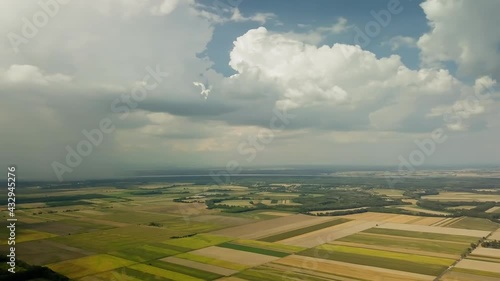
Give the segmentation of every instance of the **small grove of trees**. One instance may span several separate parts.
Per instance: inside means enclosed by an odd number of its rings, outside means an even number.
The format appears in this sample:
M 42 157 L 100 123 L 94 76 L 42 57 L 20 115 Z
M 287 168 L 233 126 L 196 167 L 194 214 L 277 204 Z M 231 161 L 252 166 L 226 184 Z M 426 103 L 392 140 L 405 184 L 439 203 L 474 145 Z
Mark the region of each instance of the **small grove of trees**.
M 491 240 L 493 241 L 485 241 L 481 243 L 481 246 L 487 248 L 491 248 L 500 249 L 500 241 L 496 240 Z

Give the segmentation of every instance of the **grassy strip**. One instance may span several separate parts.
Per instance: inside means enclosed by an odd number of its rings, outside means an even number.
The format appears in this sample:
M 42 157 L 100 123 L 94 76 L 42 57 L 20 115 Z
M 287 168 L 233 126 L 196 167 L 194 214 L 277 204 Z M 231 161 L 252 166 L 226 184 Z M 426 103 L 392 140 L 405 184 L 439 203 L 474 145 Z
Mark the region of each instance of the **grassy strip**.
M 314 231 L 320 230 L 324 228 L 333 226 L 341 224 L 350 221 L 350 220 L 342 218 L 338 218 L 340 219 L 333 220 L 303 228 L 298 229 L 287 232 L 274 235 L 266 237 L 259 239 L 259 241 L 270 242 L 274 242 L 282 240 L 296 236 L 308 233 Z
M 249 252 L 266 255 L 277 257 L 284 257 L 290 255 L 287 253 L 285 253 L 271 250 L 253 247 L 235 244 L 229 243 L 224 243 L 217 246 L 236 250 L 237 250 Z
M 338 241 L 381 246 L 388 247 L 392 247 L 402 249 L 406 249 L 426 251 L 438 253 L 455 254 L 459 255 L 467 249 L 468 245 L 466 244 L 449 243 L 442 241 L 427 241 L 415 240 L 411 238 L 398 237 L 397 239 L 392 238 L 394 237 L 369 235 L 361 233 L 356 234 L 352 235 L 339 239 Z
M 151 265 L 160 268 L 188 275 L 199 278 L 205 280 L 212 280 L 223 277 L 223 275 L 221 275 L 214 273 L 201 270 L 185 266 L 171 263 L 162 261 L 154 261 L 149 264 Z
M 455 242 L 467 243 L 478 242 L 479 238 L 467 236 L 447 234 L 443 234 L 422 232 L 402 230 L 387 229 L 381 228 L 372 228 L 361 232 L 364 233 L 385 234 L 386 235 L 399 236 L 415 238 L 419 238 L 435 240 Z M 394 239 L 399 239 L 398 237 Z
M 323 245 L 316 248 L 306 250 L 300 253 L 300 255 L 315 257 L 320 257 L 326 259 L 351 263 L 378 267 L 404 271 L 422 274 L 437 276 L 455 261 L 455 260 L 410 254 L 399 253 L 361 248 L 332 245 Z

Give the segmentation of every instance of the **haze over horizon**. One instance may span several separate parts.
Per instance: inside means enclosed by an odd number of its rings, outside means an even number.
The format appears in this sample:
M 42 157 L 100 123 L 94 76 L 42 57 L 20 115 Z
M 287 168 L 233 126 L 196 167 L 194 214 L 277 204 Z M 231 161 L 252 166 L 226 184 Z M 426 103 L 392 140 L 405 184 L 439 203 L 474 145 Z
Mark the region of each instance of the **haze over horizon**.
M 0 2 L 0 31 L 4 36 L 0 44 L 0 148 L 2 166 L 17 165 L 20 179 L 64 180 L 109 177 L 131 170 L 185 168 L 283 166 L 298 165 L 385 166 L 397 169 L 402 160 L 418 163 L 415 167 L 500 165 L 500 90 L 500 30 L 498 24 L 500 1 L 391 0 L 287 1 L 241 0 L 171 0 L 145 1 L 119 0 L 27 1 L 8 0 Z

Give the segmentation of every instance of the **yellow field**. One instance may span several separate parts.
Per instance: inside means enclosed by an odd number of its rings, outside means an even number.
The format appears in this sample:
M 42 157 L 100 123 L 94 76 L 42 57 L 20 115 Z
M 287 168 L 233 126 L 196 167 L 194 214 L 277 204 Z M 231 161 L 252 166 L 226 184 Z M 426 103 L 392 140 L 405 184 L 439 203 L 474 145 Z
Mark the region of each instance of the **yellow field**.
M 55 271 L 65 275 L 71 278 L 76 278 L 107 271 L 126 266 L 133 264 L 135 262 L 104 254 L 100 254 L 91 256 L 70 260 L 48 265 L 48 267 Z
M 204 255 L 195 254 L 192 252 L 188 252 L 190 253 L 186 253 L 180 254 L 176 256 L 175 257 L 188 260 L 206 264 L 217 266 L 221 267 L 238 271 L 244 270 L 244 269 L 248 268 L 248 266 L 243 264 L 239 264 L 235 262 L 228 261 L 216 258 L 204 256 Z
M 16 240 L 17 243 L 29 241 L 42 239 L 54 237 L 59 236 L 57 235 L 45 232 L 30 230 L 26 230 L 20 229 L 22 230 L 19 230 L 17 235 Z M 2 244 L 6 244 L 8 242 L 2 240 Z
M 232 262 L 249 266 L 254 266 L 258 265 L 278 259 L 278 257 L 271 256 L 242 251 L 231 249 L 214 246 L 209 247 L 201 249 L 190 252 L 192 254 L 229 261 Z
M 492 262 L 481 261 L 468 259 L 465 259 L 461 261 L 455 266 L 458 268 L 462 268 L 474 270 L 478 270 L 496 273 L 500 274 L 500 264 Z
M 381 225 L 380 224 L 379 228 L 383 228 L 399 230 L 404 230 L 420 232 L 424 232 L 442 234 L 448 234 L 468 236 L 477 237 L 484 237 L 489 235 L 490 231 L 485 231 L 473 230 L 453 228 L 442 227 L 428 226 L 417 225 L 403 224 L 389 223 L 385 223 Z
M 494 194 L 483 194 L 463 192 L 441 192 L 440 194 L 436 195 L 422 196 L 422 199 L 432 200 L 449 201 L 477 201 L 486 202 L 493 201 L 500 202 L 500 195 Z

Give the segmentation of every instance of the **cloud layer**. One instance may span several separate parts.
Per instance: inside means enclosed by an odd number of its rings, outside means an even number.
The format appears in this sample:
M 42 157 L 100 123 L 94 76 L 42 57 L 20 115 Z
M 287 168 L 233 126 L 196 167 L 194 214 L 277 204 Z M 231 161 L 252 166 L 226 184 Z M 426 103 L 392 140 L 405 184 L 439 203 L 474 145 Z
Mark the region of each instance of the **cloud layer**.
M 497 1 L 426 1 L 422 5 L 430 26 L 429 31 L 418 38 L 400 36 L 391 41 L 395 50 L 402 46 L 418 46 L 421 58 L 421 68 L 407 68 L 398 54 L 382 57 L 358 46 L 342 44 L 320 45 L 325 34 L 338 36 L 353 26 L 349 19 L 339 17 L 331 25 L 314 27 L 309 34 L 298 34 L 291 30 L 274 30 L 265 23 L 280 21 L 276 14 L 268 12 L 242 13 L 239 7 L 227 3 L 219 8 L 194 1 L 72 0 L 67 3 L 52 1 L 52 16 L 36 1 L 7 0 L 0 3 L 0 33 L 8 35 L 0 43 L 0 127 L 2 131 L 0 158 L 5 165 L 16 164 L 31 178 L 55 179 L 51 163 L 65 161 L 67 146 L 74 147 L 83 139 L 82 130 L 96 129 L 104 118 L 110 118 L 117 130 L 104 136 L 104 140 L 68 178 L 109 176 L 113 172 L 134 169 L 180 166 L 220 166 L 232 159 L 243 159 L 237 147 L 263 132 L 278 113 L 296 116 L 279 131 L 252 164 L 319 163 L 342 164 L 390 164 L 417 139 L 437 128 L 443 128 L 457 135 L 457 144 L 479 146 L 477 160 L 494 161 L 496 155 L 486 150 L 499 138 L 498 93 L 489 91 L 500 77 L 499 32 L 494 21 L 500 8 Z M 227 77 L 215 71 L 211 60 L 203 55 L 218 25 L 256 23 L 266 26 L 244 30 L 235 38 L 226 62 L 234 71 L 234 75 Z M 158 86 L 148 91 L 145 100 L 136 101 L 130 96 L 148 73 L 147 67 L 170 74 Z M 29 38 L 22 34 L 41 12 L 48 13 L 48 21 Z M 450 163 L 470 158 L 451 150 L 435 157 L 437 162 Z M 198 81 L 213 87 L 206 101 L 193 83 Z M 458 74 L 444 66 L 449 62 L 457 63 Z M 25 39 L 12 44 L 12 33 Z M 113 104 L 124 106 L 122 111 L 113 110 Z M 471 97 L 476 97 L 476 103 L 471 103 Z

